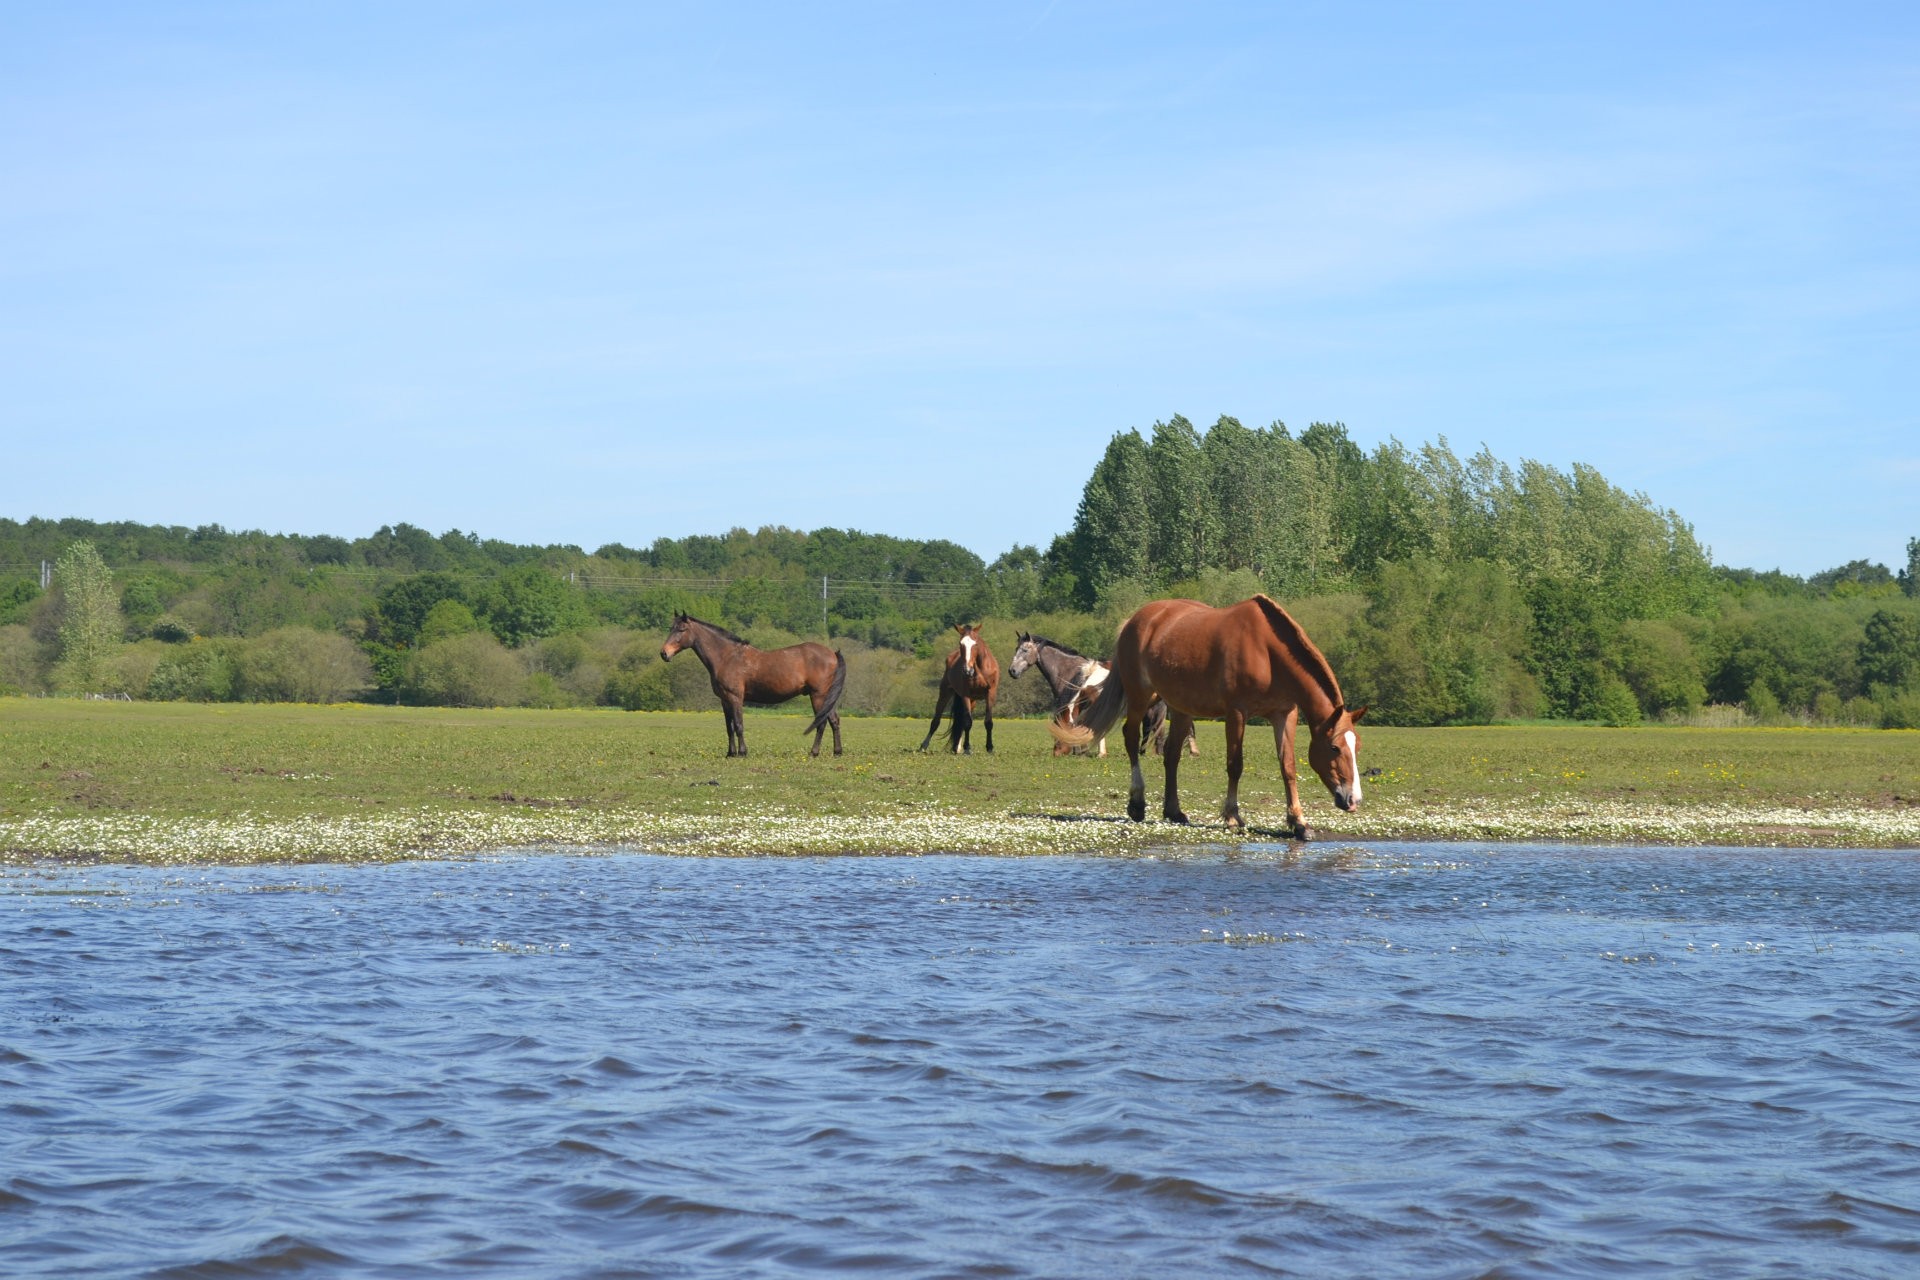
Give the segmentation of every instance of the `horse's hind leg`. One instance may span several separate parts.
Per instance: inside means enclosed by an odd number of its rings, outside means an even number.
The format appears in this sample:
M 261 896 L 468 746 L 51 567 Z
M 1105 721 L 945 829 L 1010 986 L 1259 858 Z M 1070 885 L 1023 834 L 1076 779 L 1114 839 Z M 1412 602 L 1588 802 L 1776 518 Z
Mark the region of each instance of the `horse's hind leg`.
M 1163 799 L 1163 818 L 1171 823 L 1186 824 L 1189 820 L 1180 807 L 1177 795 L 1177 777 L 1185 736 L 1192 728 L 1192 719 L 1184 714 L 1170 709 L 1167 719 L 1167 738 L 1162 753 L 1165 771 L 1165 787 Z
M 1142 727 L 1140 718 L 1133 712 L 1130 701 L 1128 714 L 1122 726 L 1123 742 L 1127 749 L 1130 766 L 1130 782 L 1127 815 L 1132 822 L 1143 822 L 1145 817 L 1144 780 L 1140 765 L 1140 754 L 1142 742 Z
M 814 741 L 809 752 L 809 758 L 817 758 L 827 726 L 825 721 L 821 721 L 815 731 Z M 823 691 L 817 691 L 811 694 L 811 700 L 816 718 L 818 719 L 827 694 Z M 836 727 L 836 748 L 838 744 L 838 735 Z
M 986 698 L 986 708 L 984 717 L 985 739 L 985 749 L 988 754 L 992 754 L 994 750 L 993 737 L 993 714 L 996 692 L 990 688 Z
M 927 734 L 920 745 L 919 750 L 926 752 L 953 695 L 951 691 L 944 683 L 939 690 L 934 714 Z
M 840 715 L 836 709 L 829 717 L 829 724 L 832 730 L 833 742 L 833 754 L 839 757 L 842 753 L 841 726 Z

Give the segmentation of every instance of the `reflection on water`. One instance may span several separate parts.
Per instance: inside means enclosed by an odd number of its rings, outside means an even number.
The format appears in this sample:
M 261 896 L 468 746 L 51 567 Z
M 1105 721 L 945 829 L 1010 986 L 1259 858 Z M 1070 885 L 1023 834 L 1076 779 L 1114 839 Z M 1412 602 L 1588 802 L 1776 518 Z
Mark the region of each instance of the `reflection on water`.
M 0 1273 L 12 1276 L 722 1276 L 859 1270 L 909 1276 L 1096 1276 L 1197 1274 L 1898 1276 L 1920 1270 L 1920 1127 L 1910 1095 L 1920 1034 L 1920 856 L 1900 853 L 1377 845 L 1121 859 L 912 858 L 769 860 L 514 856 L 469 863 L 157 872 L 103 867 L 0 870 Z

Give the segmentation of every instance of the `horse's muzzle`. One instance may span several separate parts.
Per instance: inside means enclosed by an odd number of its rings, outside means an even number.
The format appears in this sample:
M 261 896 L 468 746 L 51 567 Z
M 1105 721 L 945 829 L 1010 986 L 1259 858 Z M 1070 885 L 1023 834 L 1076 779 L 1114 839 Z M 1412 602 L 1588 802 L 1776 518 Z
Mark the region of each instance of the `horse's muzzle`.
M 1350 790 L 1343 788 L 1333 792 L 1333 798 L 1338 808 L 1344 812 L 1352 812 L 1357 809 L 1359 803 Z

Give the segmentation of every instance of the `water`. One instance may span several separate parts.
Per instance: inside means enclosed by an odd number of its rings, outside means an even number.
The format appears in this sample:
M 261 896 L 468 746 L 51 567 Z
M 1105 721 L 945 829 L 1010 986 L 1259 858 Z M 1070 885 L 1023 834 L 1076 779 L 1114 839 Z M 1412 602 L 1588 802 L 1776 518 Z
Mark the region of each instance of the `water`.
M 506 856 L 476 862 L 167 872 L 110 867 L 0 870 L 0 1274 L 19 1276 L 898 1276 L 1904 1276 L 1920 1272 L 1920 855 L 1901 853 L 1377 845 L 1115 859 L 897 858 L 721 861 L 638 856 Z

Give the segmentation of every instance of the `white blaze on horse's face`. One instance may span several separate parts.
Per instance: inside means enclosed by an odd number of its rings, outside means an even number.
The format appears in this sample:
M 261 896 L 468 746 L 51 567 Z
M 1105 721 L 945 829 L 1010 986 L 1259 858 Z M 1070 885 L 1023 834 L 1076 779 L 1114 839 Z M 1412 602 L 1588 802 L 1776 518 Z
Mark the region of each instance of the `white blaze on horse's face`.
M 1343 711 L 1315 730 L 1309 746 L 1309 762 L 1327 787 L 1337 807 L 1350 813 L 1360 805 L 1363 790 L 1358 762 L 1358 736 L 1351 724 L 1365 712 L 1363 708 L 1350 716 Z
M 974 636 L 963 632 L 960 641 L 963 653 L 963 667 L 965 672 L 969 677 L 973 676 L 975 671 L 974 660 L 974 649 L 977 642 Z

